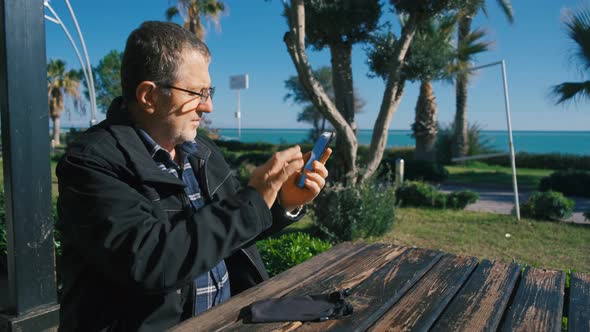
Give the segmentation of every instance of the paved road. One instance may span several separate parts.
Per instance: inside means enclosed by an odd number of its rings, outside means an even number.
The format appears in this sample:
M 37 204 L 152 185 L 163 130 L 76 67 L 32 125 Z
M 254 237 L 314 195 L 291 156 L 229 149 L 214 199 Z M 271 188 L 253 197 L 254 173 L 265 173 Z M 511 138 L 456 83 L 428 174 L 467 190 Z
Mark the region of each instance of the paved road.
M 451 184 L 441 184 L 440 189 L 445 192 L 468 189 L 478 192 L 481 198 L 475 203 L 468 205 L 465 210 L 473 211 L 506 214 L 511 214 L 514 206 L 514 196 L 512 191 L 512 187 L 506 188 L 491 186 L 475 186 Z M 590 225 L 590 221 L 585 220 L 582 212 L 590 210 L 590 199 L 582 197 L 568 197 L 575 200 L 574 212 L 572 216 L 564 221 Z M 526 201 L 532 192 L 532 190 L 523 189 L 519 191 L 519 199 L 521 204 Z

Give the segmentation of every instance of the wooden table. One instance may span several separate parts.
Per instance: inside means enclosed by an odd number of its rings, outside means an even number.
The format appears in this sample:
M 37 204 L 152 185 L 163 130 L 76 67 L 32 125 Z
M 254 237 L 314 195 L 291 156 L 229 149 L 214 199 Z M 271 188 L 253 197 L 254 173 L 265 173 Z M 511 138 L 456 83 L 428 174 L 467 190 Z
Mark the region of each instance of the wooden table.
M 590 273 L 573 273 L 566 288 L 566 272 L 526 267 L 524 271 L 519 265 L 512 263 L 480 261 L 473 257 L 454 256 L 437 251 L 383 244 L 359 244 L 343 243 L 269 280 L 234 297 L 229 301 L 179 325 L 174 331 L 294 331 L 326 331 L 330 330 L 371 331 L 427 331 L 496 331 L 561 331 L 563 317 L 567 317 L 568 331 L 590 331 Z M 351 287 L 352 293 L 347 299 L 354 307 L 354 313 L 344 319 L 309 323 L 294 322 L 259 324 L 245 324 L 239 317 L 240 310 L 254 301 L 276 297 L 324 293 Z

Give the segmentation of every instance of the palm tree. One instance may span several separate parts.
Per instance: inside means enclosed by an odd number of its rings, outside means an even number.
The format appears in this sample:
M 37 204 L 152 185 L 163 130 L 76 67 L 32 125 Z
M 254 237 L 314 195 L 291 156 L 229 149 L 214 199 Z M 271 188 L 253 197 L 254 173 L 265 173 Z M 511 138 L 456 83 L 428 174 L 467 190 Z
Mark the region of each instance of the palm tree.
M 569 37 L 576 43 L 576 48 L 571 57 L 580 63 L 582 69 L 588 72 L 590 69 L 590 12 L 589 8 L 585 7 L 573 12 L 568 12 L 563 19 Z M 582 82 L 565 82 L 553 87 L 552 92 L 558 104 L 573 100 L 580 98 L 590 99 L 590 81 Z
M 177 5 L 169 7 L 166 11 L 166 17 L 169 21 L 177 16 L 181 16 L 184 20 L 184 27 L 195 34 L 199 39 L 204 40 L 205 34 L 205 30 L 203 24 L 203 18 L 207 19 L 214 23 L 216 30 L 219 28 L 219 20 L 221 15 L 225 10 L 225 5 L 223 2 L 215 0 L 177 0 Z
M 64 109 L 64 99 L 65 95 L 69 95 L 77 100 L 80 96 L 79 90 L 80 82 L 79 74 L 74 70 L 66 71 L 66 65 L 64 61 L 58 59 L 49 61 L 47 68 L 48 96 L 49 114 L 53 122 L 53 141 L 55 145 L 60 145 L 60 117 Z
M 456 108 L 455 119 L 454 150 L 453 152 L 454 156 L 466 156 L 468 149 L 468 142 L 467 138 L 468 134 L 467 107 L 467 87 L 469 79 L 469 75 L 467 71 L 463 71 L 457 75 L 456 82 Z M 468 42 L 467 37 L 471 35 L 472 29 L 472 22 L 474 18 L 480 10 L 487 15 L 486 0 L 466 0 L 460 8 L 458 12 L 458 17 L 457 42 L 459 50 L 465 49 Z M 496 0 L 510 23 L 513 23 L 513 14 L 511 4 L 509 0 Z M 472 59 L 474 54 L 464 53 L 458 53 L 458 66 L 467 69 Z
M 452 42 L 452 36 L 457 17 L 448 15 L 438 19 L 432 18 L 422 24 L 419 28 L 409 49 L 406 65 L 403 70 L 403 74 L 408 81 L 420 81 L 420 91 L 415 110 L 415 121 L 412 125 L 413 135 L 416 140 L 415 159 L 434 162 L 436 157 L 435 145 L 437 136 L 437 107 L 432 87 L 432 82 L 438 80 L 450 80 L 452 73 L 452 63 L 455 57 L 455 52 Z

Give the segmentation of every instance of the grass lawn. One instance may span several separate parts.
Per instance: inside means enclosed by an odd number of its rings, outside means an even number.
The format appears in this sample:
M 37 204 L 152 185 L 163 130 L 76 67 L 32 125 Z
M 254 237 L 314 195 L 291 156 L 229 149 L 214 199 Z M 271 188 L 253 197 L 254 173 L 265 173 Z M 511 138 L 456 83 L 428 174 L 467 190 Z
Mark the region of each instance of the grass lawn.
M 512 169 L 509 167 L 505 167 L 493 165 L 488 165 L 480 162 L 476 162 L 465 165 L 449 166 L 444 166 L 449 172 L 448 181 L 459 183 L 472 184 L 493 184 L 509 186 L 512 185 Z M 541 178 L 549 175 L 555 171 L 544 169 L 536 169 L 518 168 L 517 164 L 517 180 L 519 187 L 537 188 Z
M 474 256 L 481 259 L 498 260 L 552 269 L 590 272 L 590 227 L 563 223 L 542 222 L 523 219 L 518 223 L 512 216 L 464 211 L 438 210 L 407 208 L 397 208 L 396 223 L 390 232 L 378 238 L 369 239 L 368 242 L 381 242 L 439 250 L 459 255 Z M 289 231 L 308 231 L 311 227 L 311 221 L 307 216 L 302 223 L 290 227 Z
M 462 255 L 466 255 L 493 260 L 512 261 L 522 264 L 562 270 L 573 269 L 571 270 L 590 272 L 590 227 L 565 223 L 544 222 L 523 219 L 519 222 L 510 216 L 504 215 L 463 211 L 437 210 L 401 208 L 397 210 L 396 223 L 391 232 L 376 240 L 385 242 L 429 248 Z

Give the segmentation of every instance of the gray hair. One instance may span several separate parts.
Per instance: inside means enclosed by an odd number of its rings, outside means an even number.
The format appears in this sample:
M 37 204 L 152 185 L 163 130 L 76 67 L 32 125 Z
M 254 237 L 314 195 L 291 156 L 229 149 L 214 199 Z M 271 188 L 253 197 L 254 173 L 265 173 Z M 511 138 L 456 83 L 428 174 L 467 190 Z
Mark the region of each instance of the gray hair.
M 127 102 L 136 102 L 135 91 L 141 81 L 152 81 L 158 84 L 171 85 L 176 81 L 178 69 L 182 60 L 182 54 L 185 49 L 189 49 L 199 52 L 207 62 L 211 57 L 208 47 L 192 33 L 176 24 L 168 22 L 146 21 L 129 35 L 123 55 L 121 70 L 121 81 L 123 96 Z

